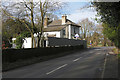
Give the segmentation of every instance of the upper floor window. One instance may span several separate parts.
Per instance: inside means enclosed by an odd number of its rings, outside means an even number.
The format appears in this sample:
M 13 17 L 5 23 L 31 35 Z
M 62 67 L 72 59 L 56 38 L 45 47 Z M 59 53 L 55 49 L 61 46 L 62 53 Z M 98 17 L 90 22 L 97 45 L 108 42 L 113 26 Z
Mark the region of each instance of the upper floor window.
M 65 35 L 65 30 L 63 30 L 63 35 Z
M 75 28 L 74 26 L 74 33 L 76 33 Z

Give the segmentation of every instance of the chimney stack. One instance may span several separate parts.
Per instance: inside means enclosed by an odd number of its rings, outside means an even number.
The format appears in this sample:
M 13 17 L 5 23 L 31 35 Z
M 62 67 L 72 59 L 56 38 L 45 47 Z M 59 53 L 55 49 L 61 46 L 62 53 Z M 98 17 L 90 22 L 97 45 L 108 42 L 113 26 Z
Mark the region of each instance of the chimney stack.
M 44 28 L 47 28 L 48 24 L 48 20 L 47 15 L 44 19 Z
M 67 19 L 67 16 L 66 15 L 62 15 L 62 24 L 65 24 Z

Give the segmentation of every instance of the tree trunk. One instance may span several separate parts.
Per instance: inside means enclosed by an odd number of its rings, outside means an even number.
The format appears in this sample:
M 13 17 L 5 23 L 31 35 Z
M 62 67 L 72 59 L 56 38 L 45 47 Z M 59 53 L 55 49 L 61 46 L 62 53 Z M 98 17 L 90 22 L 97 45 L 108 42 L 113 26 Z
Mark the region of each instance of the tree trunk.
M 31 48 L 33 48 L 33 37 L 31 35 Z
M 41 45 L 43 44 L 42 41 L 43 38 L 41 37 L 43 37 L 41 32 L 40 39 L 40 47 L 44 47 Z
M 37 40 L 37 47 L 40 47 L 40 37 L 38 35 Z
M 41 47 L 42 41 L 41 43 L 42 37 L 42 31 L 38 36 L 37 47 Z
M 36 43 L 33 33 L 31 33 L 31 48 L 36 48 Z M 34 41 L 34 45 L 33 47 L 33 43 Z
M 36 48 L 36 43 L 35 38 L 33 38 L 34 44 L 34 48 Z

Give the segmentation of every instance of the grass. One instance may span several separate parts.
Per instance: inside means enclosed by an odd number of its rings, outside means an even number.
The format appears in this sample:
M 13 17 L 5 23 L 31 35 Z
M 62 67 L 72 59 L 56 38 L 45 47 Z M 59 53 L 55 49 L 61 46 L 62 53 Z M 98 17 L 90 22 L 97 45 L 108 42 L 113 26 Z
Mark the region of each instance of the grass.
M 86 45 L 91 48 L 98 47 L 103 47 L 103 45 L 101 44 L 96 45 L 96 46 L 92 44 L 92 46 L 89 44 Z
M 120 54 L 118 54 L 118 59 L 120 59 Z
M 112 48 L 114 49 L 112 51 L 116 54 L 120 54 L 120 49 L 116 48 Z

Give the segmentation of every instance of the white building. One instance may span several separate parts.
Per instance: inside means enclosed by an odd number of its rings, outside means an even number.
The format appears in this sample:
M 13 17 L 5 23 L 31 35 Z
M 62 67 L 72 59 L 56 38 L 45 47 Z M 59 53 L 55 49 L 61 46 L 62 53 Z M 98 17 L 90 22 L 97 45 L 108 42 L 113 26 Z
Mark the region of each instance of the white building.
M 55 20 L 48 24 L 48 18 L 45 18 L 44 25 L 44 34 L 47 34 L 49 36 L 47 37 L 51 37 L 66 38 L 71 39 L 76 35 L 74 34 L 79 34 L 80 28 L 81 26 L 75 23 L 68 19 L 67 20 L 67 16 L 65 14 L 64 16 L 63 14 L 62 19 L 58 20 Z
M 43 30 L 45 36 L 46 34 L 48 38 L 49 37 L 64 38 L 73 39 L 75 36 L 75 34 L 79 34 L 80 28 L 81 26 L 75 23 L 68 19 L 67 20 L 67 16 L 65 15 L 63 15 L 62 18 L 63 19 L 51 21 L 49 22 L 47 17 L 45 18 L 44 23 L 44 27 Z M 31 37 L 27 38 L 25 38 L 23 45 L 24 48 L 31 48 Z M 15 48 L 15 45 L 13 45 L 13 48 Z M 36 34 L 33 35 L 36 36 Z M 12 39 L 15 40 L 15 38 Z

